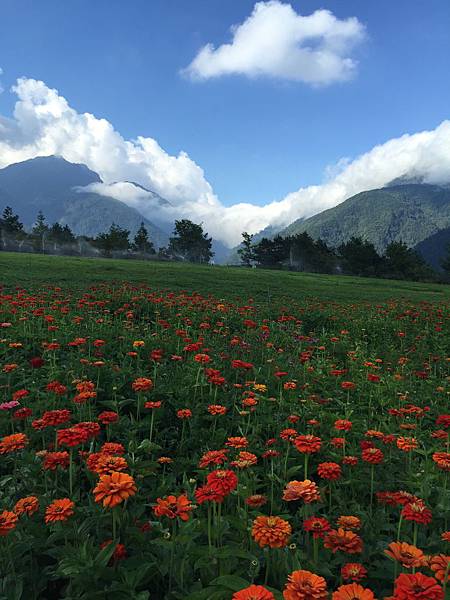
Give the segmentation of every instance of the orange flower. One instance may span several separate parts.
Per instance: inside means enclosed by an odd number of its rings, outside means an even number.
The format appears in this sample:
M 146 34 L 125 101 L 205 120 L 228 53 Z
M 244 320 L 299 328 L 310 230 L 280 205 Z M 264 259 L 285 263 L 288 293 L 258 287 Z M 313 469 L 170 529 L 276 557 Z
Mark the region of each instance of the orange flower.
M 292 531 L 291 525 L 285 520 L 279 517 L 275 517 L 259 516 L 254 520 L 252 528 L 252 536 L 256 543 L 261 547 L 269 546 L 271 548 L 280 548 L 286 546 Z
M 52 523 L 58 521 L 65 521 L 74 514 L 74 502 L 67 498 L 54 500 L 46 509 L 45 514 L 45 523 Z
M 251 585 L 246 588 L 234 593 L 231 600 L 275 600 L 274 594 L 268 590 L 264 587 L 260 585 Z
M 435 452 L 432 456 L 433 461 L 434 461 L 438 468 L 439 468 L 445 471 L 450 471 L 450 453 L 448 452 Z
M 257 456 L 252 453 L 245 451 L 240 451 L 236 459 L 230 463 L 231 466 L 241 468 L 246 468 L 257 464 Z
M 329 549 L 334 553 L 338 551 L 342 551 L 349 554 L 360 553 L 362 552 L 363 544 L 362 540 L 358 534 L 340 528 L 337 530 L 331 530 L 324 539 L 324 546 Z
M 126 460 L 122 457 L 113 456 L 100 454 L 96 462 L 94 470 L 96 472 L 100 475 L 110 474 L 113 472 L 118 472 L 126 470 L 128 467 Z
M 338 588 L 332 595 L 332 600 L 374 600 L 374 595 L 372 591 L 368 588 L 364 588 L 360 585 L 356 583 L 351 584 L 343 585 Z
M 450 531 L 446 531 L 441 534 L 441 538 L 443 542 L 444 541 L 450 542 Z
M 444 582 L 446 572 L 448 573 L 450 561 L 450 555 L 439 554 L 431 557 L 430 562 L 430 568 L 433 570 L 435 578 L 439 581 Z M 447 577 L 447 583 L 449 580 L 448 575 Z
M 159 517 L 166 516 L 171 519 L 179 518 L 184 521 L 188 521 L 191 512 L 193 508 L 189 500 L 186 495 L 181 495 L 177 497 L 174 495 L 169 495 L 163 499 L 161 498 L 157 498 L 157 505 L 153 508 L 155 515 Z
M 19 450 L 23 449 L 28 443 L 28 439 L 26 435 L 22 433 L 18 433 L 3 437 L 0 441 L 0 454 L 5 454 L 13 452 Z
M 408 452 L 417 448 L 418 446 L 417 440 L 413 437 L 399 437 L 396 442 L 397 447 L 401 450 L 405 452 Z
M 288 580 L 283 595 L 284 600 L 325 600 L 328 598 L 327 585 L 324 578 L 309 571 L 303 570 L 298 570 L 293 572 L 288 576 Z
M 99 482 L 94 490 L 95 500 L 97 502 L 102 502 L 104 507 L 112 508 L 135 494 L 137 490 L 134 479 L 128 474 L 117 472 L 112 472 L 111 474 L 100 476 Z
M 240 448 L 244 448 L 248 446 L 248 441 L 246 437 L 229 437 L 225 445 L 231 447 L 238 449 Z
M 13 512 L 5 510 L 0 513 L 0 536 L 6 536 L 9 532 L 15 528 L 17 523 L 18 519 L 17 515 Z
M 294 443 L 297 450 L 302 453 L 307 454 L 317 453 L 321 447 L 321 440 L 319 437 L 311 435 L 300 435 L 295 438 Z
M 133 383 L 132 384 L 132 389 L 137 392 L 146 391 L 150 391 L 153 387 L 153 381 L 149 378 L 140 377 L 136 379 L 135 379 Z
M 340 516 L 337 521 L 337 526 L 347 530 L 358 531 L 361 527 L 361 521 L 358 517 L 352 516 Z
M 404 542 L 393 542 L 389 544 L 387 551 L 385 549 L 385 554 L 391 558 L 399 562 L 404 568 L 415 568 L 423 566 L 426 564 L 426 558 L 423 552 L 415 546 Z
M 33 496 L 29 496 L 19 500 L 16 504 L 14 508 L 14 512 L 19 516 L 26 513 L 29 517 L 36 512 L 39 508 L 39 502 L 37 498 Z
M 283 500 L 288 501 L 294 501 L 302 499 L 307 504 L 317 501 L 320 501 L 321 497 L 318 489 L 316 483 L 308 479 L 301 481 L 295 480 L 287 483 L 283 495 Z

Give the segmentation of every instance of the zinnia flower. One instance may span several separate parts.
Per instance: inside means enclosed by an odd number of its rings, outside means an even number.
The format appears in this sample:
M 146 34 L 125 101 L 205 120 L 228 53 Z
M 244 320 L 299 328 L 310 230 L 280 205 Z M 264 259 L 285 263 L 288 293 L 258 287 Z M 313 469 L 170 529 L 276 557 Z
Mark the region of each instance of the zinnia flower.
M 261 547 L 269 546 L 271 548 L 280 548 L 286 546 L 292 530 L 291 525 L 285 520 L 279 517 L 275 517 L 259 516 L 254 520 L 252 528 L 252 536 L 256 543 Z
M 307 504 L 317 501 L 320 501 L 321 497 L 316 483 L 308 479 L 301 481 L 295 480 L 287 483 L 283 495 L 283 500 L 288 501 L 302 500 Z
M 401 514 L 403 519 L 416 522 L 422 524 L 429 524 L 432 519 L 432 514 L 431 510 L 427 508 L 425 504 L 422 500 L 419 499 L 412 502 L 407 503 L 402 510 Z
M 3 437 L 0 441 L 0 454 L 6 454 L 23 449 L 28 443 L 28 439 L 26 435 L 22 433 L 18 433 Z
M 332 462 L 325 462 L 319 464 L 317 470 L 318 474 L 322 479 L 331 480 L 336 480 L 340 478 L 342 474 L 342 470 L 339 464 Z
M 233 471 L 229 470 L 217 470 L 210 472 L 207 476 L 207 484 L 210 488 L 214 489 L 217 493 L 224 497 L 230 494 L 236 488 L 238 483 L 238 479 L 236 475 Z
M 363 579 L 367 576 L 367 570 L 364 566 L 359 563 L 346 563 L 341 569 L 341 573 L 343 580 L 348 580 L 358 582 Z
M 54 500 L 46 509 L 45 514 L 45 523 L 52 523 L 58 521 L 65 521 L 74 514 L 74 502 L 67 498 Z
M 0 536 L 6 536 L 9 532 L 15 528 L 17 523 L 18 519 L 17 515 L 13 512 L 5 510 L 0 513 Z
M 358 531 L 361 527 L 361 521 L 358 517 L 352 516 L 340 516 L 337 521 L 337 526 L 347 530 Z
M 321 438 L 311 435 L 300 435 L 295 438 L 294 443 L 297 450 L 302 453 L 309 454 L 316 453 L 320 450 L 321 446 Z
M 148 378 L 141 377 L 136 379 L 135 379 L 133 383 L 132 384 L 132 389 L 137 392 L 146 391 L 150 391 L 153 387 L 153 382 L 152 380 Z
M 374 595 L 372 591 L 368 588 L 364 588 L 360 585 L 356 583 L 351 584 L 343 585 L 338 588 L 332 595 L 332 600 L 374 600 Z
M 288 581 L 283 592 L 283 596 L 284 600 L 325 600 L 328 598 L 327 585 L 324 578 L 309 571 L 305 570 L 297 570 L 288 575 Z
M 328 548 L 334 553 L 338 551 L 342 551 L 349 554 L 360 553 L 362 552 L 363 544 L 362 540 L 359 535 L 358 535 L 353 532 L 338 528 L 340 529 L 330 531 L 324 539 L 324 547 Z
M 258 585 L 251 585 L 246 588 L 234 593 L 231 600 L 275 600 L 275 596 L 268 590 L 264 586 Z
M 326 533 L 331 529 L 331 527 L 327 519 L 320 517 L 315 517 L 313 516 L 303 522 L 303 527 L 305 531 L 312 532 L 314 539 L 321 538 L 325 537 Z
M 171 519 L 179 518 L 184 521 L 187 521 L 193 508 L 189 500 L 186 495 L 174 496 L 176 495 L 170 495 L 164 498 L 157 498 L 157 505 L 153 508 L 155 515 L 159 517 L 166 516 Z
M 406 574 L 402 573 L 395 581 L 394 596 L 397 600 L 443 600 L 444 596 L 442 587 L 438 583 L 435 578 L 426 576 L 420 573 L 412 574 Z
M 430 568 L 433 570 L 435 578 L 439 581 L 444 582 L 446 572 L 448 573 L 447 569 L 449 569 L 450 559 L 450 555 L 439 554 L 438 555 L 432 556 L 430 560 Z
M 14 512 L 19 516 L 23 514 L 30 516 L 36 512 L 39 508 L 39 503 L 38 499 L 34 496 L 31 496 L 18 500 L 14 508 Z
M 426 563 L 426 558 L 423 552 L 415 546 L 404 542 L 393 542 L 389 544 L 387 551 L 385 549 L 385 554 L 391 558 L 399 562 L 404 568 L 415 568 L 424 566 Z
M 104 507 L 113 508 L 131 496 L 135 495 L 137 490 L 134 479 L 128 474 L 117 472 L 112 472 L 111 474 L 100 476 L 99 482 L 94 490 L 95 500 L 97 502 L 102 502 Z

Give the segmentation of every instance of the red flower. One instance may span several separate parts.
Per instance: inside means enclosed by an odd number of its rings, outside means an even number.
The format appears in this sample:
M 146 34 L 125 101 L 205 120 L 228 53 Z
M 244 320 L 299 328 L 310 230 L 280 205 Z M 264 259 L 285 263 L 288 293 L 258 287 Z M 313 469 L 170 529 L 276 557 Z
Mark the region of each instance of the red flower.
M 233 471 L 229 470 L 218 470 L 210 472 L 207 476 L 207 485 L 211 488 L 215 490 L 218 494 L 224 497 L 231 493 L 236 488 L 238 483 L 238 479 L 236 475 Z
M 412 574 L 405 574 L 403 573 L 395 580 L 394 597 L 399 600 L 443 600 L 444 596 L 442 587 L 438 583 L 435 578 L 426 576 L 420 573 Z
M 413 521 L 422 524 L 429 524 L 432 519 L 432 514 L 431 510 L 426 507 L 425 503 L 421 500 L 415 500 L 415 501 L 407 503 L 402 510 L 401 514 L 405 520 Z

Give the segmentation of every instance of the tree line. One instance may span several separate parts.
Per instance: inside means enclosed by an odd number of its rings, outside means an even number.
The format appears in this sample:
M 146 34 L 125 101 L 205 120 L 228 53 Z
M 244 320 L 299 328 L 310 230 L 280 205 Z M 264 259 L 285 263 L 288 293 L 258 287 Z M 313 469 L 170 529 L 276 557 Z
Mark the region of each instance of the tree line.
M 133 239 L 130 241 L 130 231 L 113 223 L 107 231 L 92 237 L 74 234 L 69 226 L 58 223 L 48 224 L 43 213 L 39 211 L 35 222 L 29 233 L 25 230 L 24 225 L 10 207 L 5 207 L 0 220 L 0 233 L 1 249 L 5 251 L 17 251 L 47 254 L 56 254 L 111 257 L 150 258 L 208 264 L 213 257 L 212 240 L 203 230 L 202 226 L 185 219 L 175 221 L 174 231 L 167 246 L 156 249 L 147 229 L 142 222 Z
M 381 255 L 372 243 L 357 236 L 335 248 L 331 248 L 321 239 L 315 240 L 306 232 L 286 237 L 278 235 L 272 238 L 263 238 L 256 243 L 253 236 L 243 231 L 241 244 L 237 252 L 242 266 L 332 274 L 343 274 L 372 277 L 401 279 L 421 281 L 450 281 L 450 246 L 442 264 L 443 274 L 435 272 L 416 251 L 400 241 L 390 243 Z M 201 225 L 185 219 L 175 221 L 173 235 L 166 246 L 156 249 L 143 222 L 131 240 L 130 231 L 113 223 L 108 230 L 93 237 L 75 235 L 69 226 L 58 223 L 48 224 L 41 210 L 29 233 L 10 207 L 6 207 L 0 218 L 0 246 L 2 250 L 68 255 L 155 259 L 207 264 L 213 260 L 212 240 Z
M 278 235 L 271 239 L 263 238 L 256 244 L 253 240 L 254 236 L 243 231 L 241 245 L 238 251 L 242 265 L 246 267 L 259 267 L 331 274 L 344 274 L 360 276 L 425 281 L 450 280 L 450 245 L 446 256 L 442 262 L 443 275 L 436 272 L 425 261 L 420 254 L 401 241 L 396 241 L 388 244 L 383 254 L 379 253 L 371 242 L 355 236 L 336 248 L 331 248 L 321 239 L 315 240 L 306 232 L 291 236 L 283 237 Z

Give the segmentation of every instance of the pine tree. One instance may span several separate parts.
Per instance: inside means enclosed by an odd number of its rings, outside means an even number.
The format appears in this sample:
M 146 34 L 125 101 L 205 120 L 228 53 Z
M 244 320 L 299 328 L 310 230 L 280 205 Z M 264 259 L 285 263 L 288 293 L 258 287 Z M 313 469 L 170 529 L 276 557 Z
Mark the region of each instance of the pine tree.
M 148 232 L 142 221 L 141 224 L 134 238 L 132 246 L 133 250 L 140 253 L 145 254 L 155 254 L 156 252 L 153 243 L 149 240 L 148 236 Z
M 7 233 L 13 234 L 23 230 L 23 225 L 20 221 L 18 215 L 14 215 L 11 207 L 6 206 L 2 214 L 2 226 Z
M 45 253 L 45 242 L 49 229 L 49 228 L 45 221 L 45 217 L 42 211 L 39 211 L 37 217 L 36 221 L 32 229 L 32 233 L 35 238 L 35 247 L 39 252 Z

